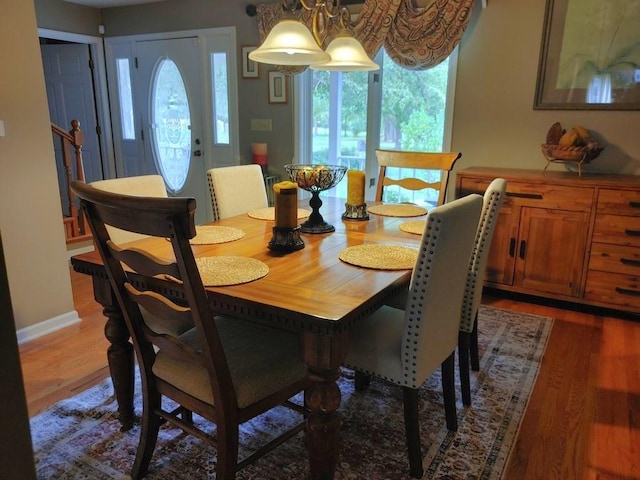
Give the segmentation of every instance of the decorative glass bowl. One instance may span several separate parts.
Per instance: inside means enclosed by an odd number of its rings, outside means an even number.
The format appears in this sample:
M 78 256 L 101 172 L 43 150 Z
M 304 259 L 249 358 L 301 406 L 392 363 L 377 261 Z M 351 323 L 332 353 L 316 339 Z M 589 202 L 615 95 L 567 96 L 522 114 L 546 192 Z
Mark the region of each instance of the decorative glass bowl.
M 293 164 L 289 164 L 284 167 L 292 181 L 296 183 L 302 189 L 311 192 L 312 196 L 309 202 L 312 212 L 308 219 L 301 226 L 301 231 L 307 233 L 324 233 L 331 232 L 335 230 L 334 226 L 324 221 L 323 217 L 319 212 L 322 202 L 319 196 L 319 192 L 333 188 L 343 179 L 348 167 L 335 165 Z

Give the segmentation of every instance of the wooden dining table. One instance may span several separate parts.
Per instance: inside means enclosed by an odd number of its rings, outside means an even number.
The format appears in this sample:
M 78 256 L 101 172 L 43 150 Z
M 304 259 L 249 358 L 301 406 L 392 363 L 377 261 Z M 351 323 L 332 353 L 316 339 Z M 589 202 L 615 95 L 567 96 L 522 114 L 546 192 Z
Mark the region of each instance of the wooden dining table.
M 301 234 L 305 248 L 286 253 L 273 251 L 268 248 L 274 222 L 252 218 L 246 214 L 217 221 L 211 224 L 238 228 L 246 233 L 241 239 L 225 243 L 192 246 L 195 256 L 236 255 L 252 257 L 267 264 L 270 272 L 264 277 L 248 283 L 219 287 L 207 287 L 213 311 L 299 333 L 301 340 L 301 353 L 308 369 L 311 386 L 307 393 L 310 414 L 307 419 L 307 442 L 309 454 L 310 479 L 333 479 L 339 455 L 339 416 L 337 411 L 341 401 L 341 393 L 337 384 L 341 365 L 348 351 L 350 327 L 368 316 L 392 297 L 408 288 L 411 270 L 381 270 L 358 267 L 341 261 L 338 256 L 344 248 L 367 243 L 374 243 L 418 247 L 421 236 L 401 231 L 399 227 L 403 222 L 422 219 L 426 217 L 393 217 L 370 214 L 369 220 L 344 220 L 345 203 L 342 199 L 323 197 L 320 215 L 336 228 L 334 232 L 319 234 Z M 107 354 L 122 429 L 127 430 L 133 426 L 134 356 L 127 328 L 98 253 L 94 251 L 73 256 L 70 260 L 75 271 L 92 276 L 95 300 L 101 304 L 106 318 L 105 334 L 110 343 Z M 149 238 L 136 241 L 134 245 L 159 255 L 171 255 L 170 242 Z M 308 201 L 300 201 L 300 208 L 308 208 Z

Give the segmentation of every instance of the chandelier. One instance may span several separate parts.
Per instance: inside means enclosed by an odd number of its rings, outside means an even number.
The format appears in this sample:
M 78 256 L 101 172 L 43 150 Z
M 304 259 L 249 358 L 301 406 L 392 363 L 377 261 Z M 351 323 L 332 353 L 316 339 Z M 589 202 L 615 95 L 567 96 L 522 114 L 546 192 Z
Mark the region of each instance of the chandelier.
M 262 63 L 287 66 L 309 66 L 313 69 L 320 70 L 349 71 L 370 71 L 380 69 L 378 65 L 369 58 L 360 42 L 353 36 L 349 10 L 340 4 L 340 0 L 314 0 L 315 4 L 311 6 L 304 0 L 283 0 L 284 16 L 271 30 L 261 46 L 248 55 L 251 60 Z M 337 18 L 340 23 L 341 30 L 331 41 L 325 50 L 321 49 L 327 33 L 329 22 Z M 294 16 L 293 12 L 297 7 L 296 3 L 306 10 L 311 12 L 311 30 Z

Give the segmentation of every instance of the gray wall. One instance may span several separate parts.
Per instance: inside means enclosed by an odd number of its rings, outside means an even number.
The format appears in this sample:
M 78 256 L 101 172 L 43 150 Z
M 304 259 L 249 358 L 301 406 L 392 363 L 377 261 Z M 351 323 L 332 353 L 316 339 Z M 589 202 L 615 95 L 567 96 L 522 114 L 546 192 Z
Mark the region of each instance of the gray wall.
M 460 50 L 453 129 L 452 148 L 464 153 L 456 168 L 485 165 L 519 168 L 543 169 L 546 163 L 539 146 L 545 141 L 547 129 L 558 120 L 565 129 L 580 124 L 588 129 L 605 148 L 601 155 L 584 169 L 588 171 L 600 171 L 640 175 L 640 139 L 638 133 L 640 122 L 640 111 L 579 111 L 533 110 L 533 104 L 546 0 L 489 0 L 487 9 L 476 8 L 472 22 L 464 37 Z M 555 163 L 550 169 L 565 170 L 564 166 Z
M 98 36 L 98 25 L 102 24 L 101 11 L 102 10 L 60 0 L 34 0 L 38 28 L 42 28 L 60 31 L 94 36 Z

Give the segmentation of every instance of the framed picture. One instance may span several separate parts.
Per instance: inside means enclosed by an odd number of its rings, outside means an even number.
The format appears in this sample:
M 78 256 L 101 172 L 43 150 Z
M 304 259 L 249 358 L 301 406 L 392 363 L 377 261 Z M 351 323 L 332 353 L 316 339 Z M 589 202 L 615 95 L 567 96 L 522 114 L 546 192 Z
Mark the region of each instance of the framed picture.
M 543 34 L 534 104 L 534 109 L 585 110 L 640 110 L 640 28 L 640 11 L 636 0 L 547 0 Z
M 269 103 L 287 103 L 287 80 L 286 75 L 282 73 L 277 71 L 269 71 Z
M 242 78 L 251 78 L 255 79 L 259 78 L 259 64 L 249 59 L 249 53 L 257 48 L 256 46 L 242 46 Z

